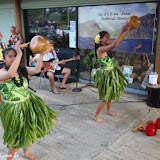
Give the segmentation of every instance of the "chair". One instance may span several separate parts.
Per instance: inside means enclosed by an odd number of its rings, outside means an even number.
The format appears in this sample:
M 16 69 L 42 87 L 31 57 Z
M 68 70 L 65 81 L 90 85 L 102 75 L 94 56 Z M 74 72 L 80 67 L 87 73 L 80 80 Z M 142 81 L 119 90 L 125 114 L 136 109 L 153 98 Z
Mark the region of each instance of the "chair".
M 52 66 L 49 66 L 51 65 L 46 63 L 44 66 L 44 68 L 45 69 L 41 70 L 40 75 L 39 87 L 40 89 L 41 81 L 42 81 L 41 78 L 43 77 L 44 80 L 47 86 L 49 91 L 51 92 L 53 89 L 51 86 L 50 82 L 48 81 L 46 76 L 45 73 L 47 71 L 50 69 L 53 69 Z
M 51 92 L 53 90 L 52 86 L 47 78 L 45 74 L 45 70 L 42 70 L 40 74 L 39 88 L 39 90 L 41 85 L 42 79 L 43 78 L 45 83 L 46 84 L 49 91 Z M 60 75 L 56 74 L 58 75 L 54 75 L 54 78 L 55 76 L 60 84 Z
M 58 79 L 56 80 L 60 83 L 61 83 L 60 78 L 61 75 L 57 74 L 55 75 L 54 73 L 54 77 Z
M 51 92 L 53 90 L 51 85 L 49 81 L 48 79 L 47 81 L 47 78 L 45 74 L 45 72 L 41 71 L 40 75 L 39 88 L 39 90 L 41 85 L 42 79 L 42 77 L 44 81 L 47 86 L 48 90 Z

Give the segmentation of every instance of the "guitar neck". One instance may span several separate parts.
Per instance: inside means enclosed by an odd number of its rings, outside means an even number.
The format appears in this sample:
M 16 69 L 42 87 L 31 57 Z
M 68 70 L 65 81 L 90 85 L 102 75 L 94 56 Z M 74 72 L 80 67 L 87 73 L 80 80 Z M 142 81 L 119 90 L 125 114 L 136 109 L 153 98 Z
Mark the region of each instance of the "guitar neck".
M 61 64 L 63 62 L 61 61 L 57 61 L 59 62 L 51 63 L 49 64 L 51 65 Z M 67 61 L 65 62 L 71 61 L 74 59 L 72 58 L 64 60 Z

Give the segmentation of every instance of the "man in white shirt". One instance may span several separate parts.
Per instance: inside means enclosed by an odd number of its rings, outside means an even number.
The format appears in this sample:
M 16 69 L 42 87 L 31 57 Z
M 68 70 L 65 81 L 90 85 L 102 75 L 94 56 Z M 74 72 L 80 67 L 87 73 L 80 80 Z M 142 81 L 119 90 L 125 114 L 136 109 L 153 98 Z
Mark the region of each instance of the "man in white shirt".
M 63 34 L 62 27 L 61 25 L 57 25 L 56 33 L 58 38 L 63 38 Z
M 57 94 L 61 94 L 60 93 L 57 89 L 54 82 L 54 74 L 64 74 L 64 76 L 60 87 L 58 88 L 62 89 L 66 89 L 68 90 L 72 88 L 67 87 L 65 84 L 71 72 L 71 69 L 62 67 L 63 66 L 59 66 L 58 64 L 54 65 L 51 67 L 55 69 L 50 69 L 46 71 L 46 74 L 49 78 L 49 80 L 53 88 L 53 93 Z M 50 52 L 44 55 L 43 54 L 43 59 L 44 63 L 46 60 L 46 62 L 51 61 L 54 63 L 59 61 L 59 60 L 55 51 L 55 50 L 52 52 Z M 40 55 L 38 53 L 34 58 L 34 62 L 36 63 Z M 63 65 L 67 62 L 64 60 L 63 59 L 61 65 Z

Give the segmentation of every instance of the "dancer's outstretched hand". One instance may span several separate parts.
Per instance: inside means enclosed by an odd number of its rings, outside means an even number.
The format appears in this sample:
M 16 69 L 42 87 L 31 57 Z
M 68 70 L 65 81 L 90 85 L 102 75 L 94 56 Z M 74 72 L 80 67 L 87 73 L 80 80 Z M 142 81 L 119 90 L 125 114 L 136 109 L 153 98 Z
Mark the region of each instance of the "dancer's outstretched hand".
M 20 40 L 18 40 L 15 45 L 14 49 L 16 50 L 20 49 Z
M 16 49 L 17 55 L 22 54 L 22 52 L 20 48 L 21 42 L 20 44 L 20 40 L 19 39 L 16 43 L 15 48 L 14 46 L 15 51 Z

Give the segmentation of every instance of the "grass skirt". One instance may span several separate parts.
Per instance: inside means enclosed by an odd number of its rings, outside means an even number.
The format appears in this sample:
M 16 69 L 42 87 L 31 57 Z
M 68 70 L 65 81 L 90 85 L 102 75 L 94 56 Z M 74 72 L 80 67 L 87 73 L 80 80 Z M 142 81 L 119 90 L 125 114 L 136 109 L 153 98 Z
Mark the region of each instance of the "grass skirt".
M 128 82 L 127 80 L 117 66 L 115 66 L 111 68 L 113 69 L 104 69 L 98 70 L 94 76 L 95 85 L 98 89 L 100 100 L 105 100 L 107 103 L 108 101 L 111 102 L 113 100 L 117 101 L 118 99 L 119 101 L 120 96 L 123 92 L 125 88 L 128 84 Z
M 30 94 L 25 100 L 17 101 L 9 101 L 3 100 L 1 104 L 0 105 L 0 117 L 3 125 L 4 131 L 3 140 L 4 138 L 4 144 L 7 144 L 8 149 L 19 148 L 27 148 L 27 144 L 30 145 L 36 142 L 37 138 L 41 138 L 50 133 L 51 126 L 55 125 L 55 124 L 54 120 L 58 120 L 57 119 L 58 114 L 47 106 L 44 101 L 37 96 L 32 93 L 30 93 Z

